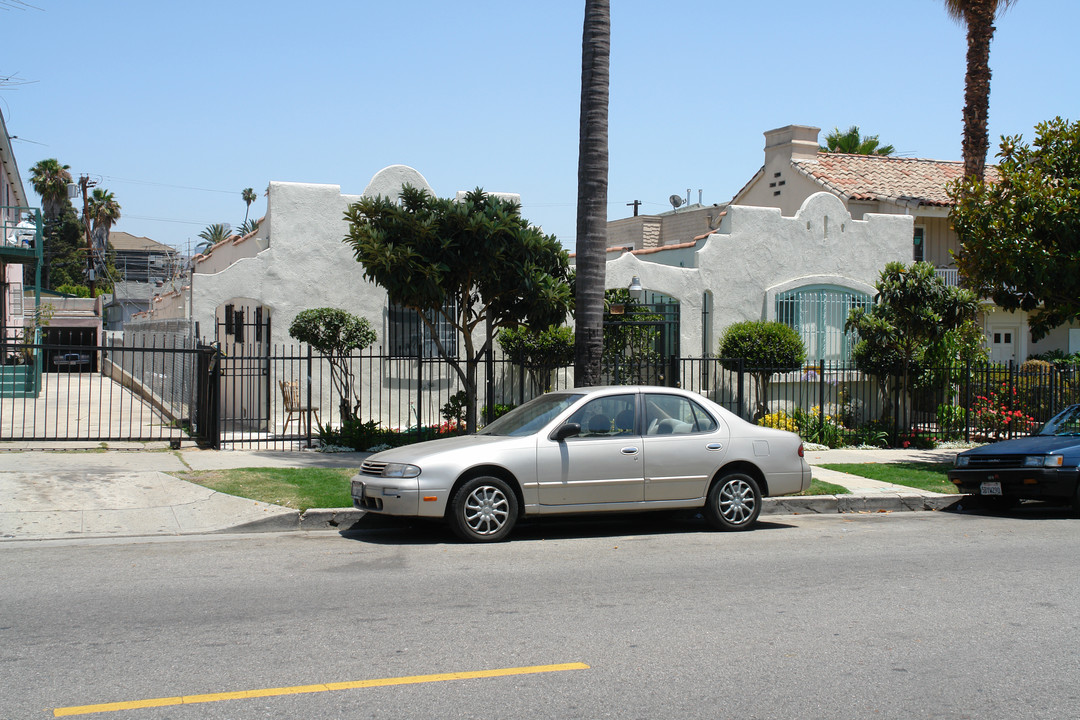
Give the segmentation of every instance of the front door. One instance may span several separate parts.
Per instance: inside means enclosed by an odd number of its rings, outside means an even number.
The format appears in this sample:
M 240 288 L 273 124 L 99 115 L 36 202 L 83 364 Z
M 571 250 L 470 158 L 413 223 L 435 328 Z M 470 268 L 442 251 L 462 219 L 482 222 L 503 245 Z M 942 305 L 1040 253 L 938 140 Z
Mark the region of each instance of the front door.
M 581 434 L 557 443 L 541 443 L 537 456 L 540 505 L 585 505 L 622 502 L 641 502 L 644 496 L 641 436 L 637 432 L 636 393 L 598 398 L 586 404 L 567 420 L 581 426 Z
M 1016 361 L 1016 340 L 1019 326 L 995 326 L 991 332 L 990 359 L 992 363 L 1008 364 Z

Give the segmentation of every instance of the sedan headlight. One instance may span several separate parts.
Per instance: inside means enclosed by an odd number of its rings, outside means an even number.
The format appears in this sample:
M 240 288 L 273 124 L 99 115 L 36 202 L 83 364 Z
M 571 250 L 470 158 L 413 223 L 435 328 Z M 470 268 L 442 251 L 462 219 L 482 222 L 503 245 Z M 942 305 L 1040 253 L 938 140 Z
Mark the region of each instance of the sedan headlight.
M 421 471 L 419 467 L 414 465 L 401 463 L 387 463 L 382 472 L 382 477 L 409 478 L 417 477 Z
M 1023 463 L 1024 467 L 1061 467 L 1063 464 L 1063 456 L 1059 455 L 1038 455 L 1034 456 L 1026 456 Z
M 955 464 L 956 467 L 967 467 L 969 463 L 969 456 L 960 455 L 956 457 Z

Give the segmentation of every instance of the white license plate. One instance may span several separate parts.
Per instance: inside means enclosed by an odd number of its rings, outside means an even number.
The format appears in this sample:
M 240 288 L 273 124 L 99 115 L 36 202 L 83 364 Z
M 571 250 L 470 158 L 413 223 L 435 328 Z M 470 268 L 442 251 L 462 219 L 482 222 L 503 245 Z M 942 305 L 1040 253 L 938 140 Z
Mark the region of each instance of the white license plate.
M 994 481 L 996 482 L 982 482 L 980 486 L 980 495 L 1002 495 L 1001 482 Z

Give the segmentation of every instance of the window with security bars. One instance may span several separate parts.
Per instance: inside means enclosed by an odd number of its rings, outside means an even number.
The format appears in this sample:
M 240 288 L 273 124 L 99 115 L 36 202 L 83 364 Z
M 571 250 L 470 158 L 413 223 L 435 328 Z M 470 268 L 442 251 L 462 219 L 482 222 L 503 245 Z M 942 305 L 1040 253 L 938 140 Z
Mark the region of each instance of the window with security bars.
M 434 340 L 428 327 L 422 320 L 420 314 L 414 310 L 391 302 L 387 310 L 387 351 L 390 356 L 399 357 L 418 357 L 431 358 L 440 356 L 438 346 Z M 449 357 L 456 357 L 458 350 L 457 330 L 439 314 L 430 310 L 425 316 L 434 324 L 440 340 Z M 456 310 L 456 303 L 451 303 L 443 309 L 448 314 L 454 314 Z
M 844 327 L 851 310 L 856 307 L 870 308 L 872 301 L 869 295 L 838 287 L 828 286 L 813 286 L 800 288 L 776 295 L 776 319 L 796 330 L 802 338 L 807 351 L 807 363 L 825 363 L 833 366 L 850 364 L 852 350 L 857 339 L 853 333 L 845 333 Z

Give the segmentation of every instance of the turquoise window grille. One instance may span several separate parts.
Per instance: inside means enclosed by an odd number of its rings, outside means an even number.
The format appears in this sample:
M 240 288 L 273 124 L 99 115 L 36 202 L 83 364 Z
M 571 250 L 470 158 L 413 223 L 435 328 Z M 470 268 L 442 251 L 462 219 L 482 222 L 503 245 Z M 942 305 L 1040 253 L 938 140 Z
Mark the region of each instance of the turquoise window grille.
M 853 333 L 845 333 L 844 327 L 851 309 L 858 307 L 870 308 L 872 298 L 866 294 L 835 286 L 807 286 L 787 291 L 776 296 L 776 319 L 796 330 L 802 338 L 807 351 L 807 363 L 823 363 L 833 366 L 850 364 L 852 350 L 857 339 Z

